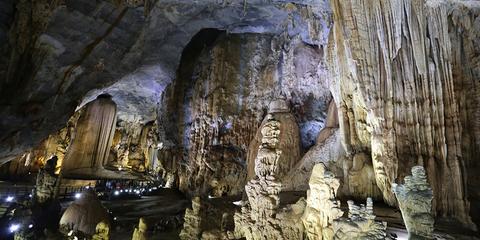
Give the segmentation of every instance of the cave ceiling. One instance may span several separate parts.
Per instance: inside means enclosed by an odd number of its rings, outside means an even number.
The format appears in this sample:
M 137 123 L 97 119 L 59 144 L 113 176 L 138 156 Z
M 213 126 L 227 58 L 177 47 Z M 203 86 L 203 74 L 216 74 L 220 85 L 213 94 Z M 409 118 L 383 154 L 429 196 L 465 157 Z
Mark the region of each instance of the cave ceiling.
M 282 34 L 288 37 L 299 37 L 304 42 L 311 45 L 324 45 L 327 40 L 328 31 L 331 21 L 328 1 L 284 1 L 244 0 L 222 1 L 214 0 L 190 1 L 183 0 L 169 1 L 165 0 L 134 3 L 130 1 L 123 2 L 78 0 L 21 2 L 14 7 L 15 1 L 1 1 L 0 47 L 3 54 L 0 63 L 0 94 L 0 113 L 3 117 L 0 121 L 0 158 L 2 162 L 8 160 L 30 148 L 53 132 L 63 127 L 74 111 L 100 94 L 109 93 L 118 106 L 118 116 L 120 120 L 145 122 L 154 120 L 160 95 L 169 83 L 173 81 L 184 49 L 194 35 L 203 29 L 217 29 L 230 33 Z M 29 15 L 30 10 L 36 14 Z

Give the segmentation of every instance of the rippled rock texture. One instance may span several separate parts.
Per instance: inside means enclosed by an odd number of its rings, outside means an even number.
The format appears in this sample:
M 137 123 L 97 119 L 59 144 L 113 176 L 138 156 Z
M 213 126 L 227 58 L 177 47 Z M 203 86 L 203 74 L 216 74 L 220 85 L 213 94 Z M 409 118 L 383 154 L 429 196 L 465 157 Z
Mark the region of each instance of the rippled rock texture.
M 469 85 L 472 74 L 478 74 L 478 49 L 473 47 L 478 26 L 468 25 L 474 18 L 478 20 L 478 4 L 470 2 L 425 1 L 421 0 L 407 1 L 340 1 L 332 0 L 331 4 L 333 12 L 334 24 L 329 40 L 327 58 L 333 95 L 339 109 L 341 135 L 346 154 L 352 156 L 358 152 L 366 152 L 371 158 L 376 181 L 386 202 L 395 205 L 395 199 L 391 190 L 391 183 L 398 178 L 402 179 L 413 165 L 423 165 L 432 184 L 435 211 L 438 215 L 455 217 L 467 226 L 474 228 L 469 215 L 470 206 L 467 197 L 468 166 L 477 166 L 472 157 L 473 146 L 476 138 L 471 135 L 475 130 L 474 121 L 467 120 L 475 114 L 474 99 L 467 101 L 465 91 L 474 91 Z M 472 26 L 472 30 L 462 31 L 466 26 Z M 466 48 L 460 47 L 464 40 Z

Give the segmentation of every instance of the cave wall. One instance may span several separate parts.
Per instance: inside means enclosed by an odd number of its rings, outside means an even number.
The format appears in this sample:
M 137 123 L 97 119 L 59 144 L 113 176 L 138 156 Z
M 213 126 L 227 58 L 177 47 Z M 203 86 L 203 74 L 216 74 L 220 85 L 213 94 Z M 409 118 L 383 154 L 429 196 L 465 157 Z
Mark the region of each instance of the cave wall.
M 180 189 L 193 195 L 215 192 L 219 194 L 238 194 L 243 191 L 247 170 L 247 153 L 250 142 L 254 137 L 271 101 L 282 95 L 287 99 L 297 122 L 300 126 L 300 133 L 303 144 L 303 152 L 314 144 L 316 136 L 325 123 L 326 113 L 331 97 L 325 78 L 325 67 L 320 60 L 323 51 L 321 47 L 307 45 L 297 38 L 287 39 L 281 36 L 254 34 L 229 34 L 219 33 L 218 38 L 210 43 L 210 47 L 205 48 L 189 63 L 182 61 L 175 81 L 166 90 L 162 97 L 159 110 L 161 141 L 165 144 L 163 151 L 167 152 L 182 146 L 183 160 L 178 165 L 184 166 L 179 173 L 179 183 Z M 169 157 L 161 154 L 162 158 L 168 161 Z M 222 187 L 225 191 L 217 189 Z
M 467 151 L 466 141 L 474 141 L 476 137 L 465 137 L 466 132 L 475 132 L 475 121 L 468 121 L 468 117 L 476 113 L 475 106 L 458 100 L 469 96 L 457 90 L 472 92 L 474 96 L 478 95 L 473 87 L 467 87 L 473 78 L 468 78 L 469 74 L 478 73 L 478 58 L 472 36 L 463 40 L 464 33 L 450 33 L 458 28 L 451 27 L 471 22 L 477 12 L 478 4 L 468 7 L 468 3 L 418 0 L 410 1 L 342 1 L 332 0 L 331 5 L 333 13 L 334 23 L 329 40 L 327 58 L 332 91 L 339 110 L 341 135 L 345 151 L 351 156 L 362 151 L 371 157 L 377 184 L 382 191 L 384 200 L 392 205 L 396 203 L 391 191 L 391 183 L 404 179 L 412 165 L 424 165 L 434 192 L 434 208 L 439 216 L 452 216 L 467 226 L 473 227 L 469 214 L 469 202 L 467 198 L 468 163 L 479 161 L 475 159 L 470 160 L 471 153 Z M 467 11 L 465 18 L 460 14 L 455 14 L 450 4 L 457 5 L 452 7 Z M 458 70 L 460 64 L 456 63 L 461 59 L 469 64 L 462 64 L 463 70 Z M 462 41 L 466 42 L 466 50 L 458 46 Z

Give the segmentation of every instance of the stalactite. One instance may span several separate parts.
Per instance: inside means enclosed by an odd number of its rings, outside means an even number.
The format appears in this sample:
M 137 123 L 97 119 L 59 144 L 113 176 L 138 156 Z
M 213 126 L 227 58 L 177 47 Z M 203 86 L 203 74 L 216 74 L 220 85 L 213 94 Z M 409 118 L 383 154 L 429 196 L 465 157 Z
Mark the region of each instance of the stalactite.
M 448 33 L 447 2 L 418 0 L 408 1 L 367 1 L 351 0 L 347 1 L 331 0 L 334 19 L 334 25 L 330 35 L 327 61 L 332 82 L 332 91 L 340 106 L 340 125 L 347 154 L 352 154 L 366 149 L 371 155 L 377 185 L 382 191 L 384 200 L 392 205 L 396 204 L 390 185 L 395 179 L 404 177 L 412 165 L 425 165 L 434 193 L 434 208 L 439 215 L 455 217 L 467 226 L 474 228 L 469 216 L 469 204 L 466 198 L 466 178 L 461 146 L 461 126 L 452 73 L 451 54 L 451 43 Z

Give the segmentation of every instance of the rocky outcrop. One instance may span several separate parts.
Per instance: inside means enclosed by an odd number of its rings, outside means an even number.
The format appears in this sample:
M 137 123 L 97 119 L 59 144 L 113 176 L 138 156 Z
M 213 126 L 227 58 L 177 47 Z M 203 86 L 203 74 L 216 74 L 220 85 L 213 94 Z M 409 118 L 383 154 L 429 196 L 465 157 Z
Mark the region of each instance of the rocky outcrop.
M 384 200 L 390 204 L 395 204 L 395 199 L 391 189 L 391 184 L 396 179 L 406 176 L 411 166 L 424 165 L 434 192 L 434 210 L 440 216 L 450 216 L 456 218 L 466 226 L 473 227 L 469 214 L 469 205 L 466 192 L 467 188 L 466 160 L 463 155 L 462 146 L 462 125 L 456 90 L 456 77 L 452 69 L 452 40 L 449 35 L 449 26 L 448 22 L 450 5 L 447 1 L 386 1 L 342 1 L 332 0 L 331 4 L 333 12 L 334 24 L 330 35 L 327 59 L 330 75 L 332 91 L 339 110 L 341 135 L 347 155 L 352 155 L 358 152 L 366 152 L 371 156 L 376 182 L 383 194 Z
M 416 166 L 412 168 L 412 175 L 406 176 L 403 185 L 394 184 L 392 188 L 398 201 L 402 216 L 409 234 L 409 239 L 433 239 L 434 224 L 434 220 L 432 212 L 432 207 L 433 193 L 428 183 L 424 168 L 421 166 Z
M 143 124 L 140 122 L 132 122 L 122 121 L 117 123 L 108 161 L 108 166 L 118 169 L 129 169 L 143 173 L 157 173 L 158 169 L 157 154 L 159 149 L 158 142 L 158 135 L 156 125 L 153 121 Z
M 342 240 L 359 239 L 380 240 L 384 240 L 393 239 L 386 233 L 386 222 L 381 222 L 375 221 L 376 216 L 373 213 L 373 202 L 371 198 L 367 198 L 366 206 L 362 204 L 359 206 L 354 204 L 354 202 L 350 200 L 348 202 L 348 218 L 343 218 L 335 220 L 333 224 L 334 234 L 333 239 Z

